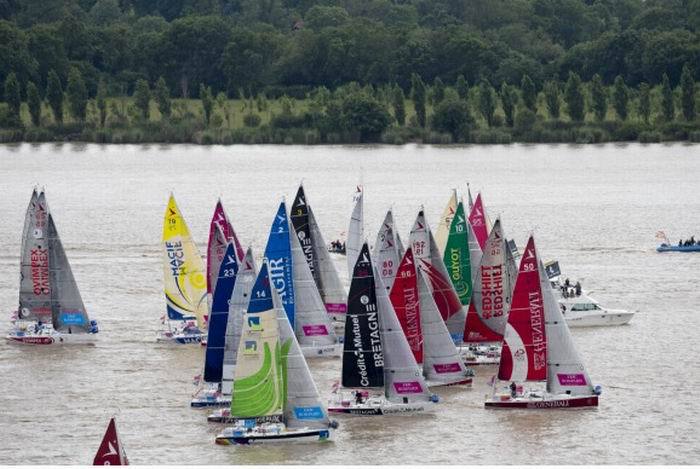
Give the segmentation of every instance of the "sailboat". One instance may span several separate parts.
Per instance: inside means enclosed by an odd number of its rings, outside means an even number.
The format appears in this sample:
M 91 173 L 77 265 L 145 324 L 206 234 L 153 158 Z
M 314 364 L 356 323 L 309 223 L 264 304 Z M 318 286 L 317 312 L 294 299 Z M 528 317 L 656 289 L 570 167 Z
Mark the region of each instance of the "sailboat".
M 271 287 L 272 279 L 268 272 L 268 263 L 264 262 L 254 286 L 247 313 L 244 318 L 234 377 L 233 392 L 230 414 L 235 426 L 225 428 L 216 438 L 216 444 L 246 444 L 266 442 L 309 441 L 325 441 L 331 438 L 331 429 L 337 427 L 337 423 L 330 421 L 321 401 L 309 369 L 276 291 Z
M 453 286 L 439 250 L 425 218 L 423 208 L 421 207 L 409 236 L 410 245 L 417 264 L 426 274 L 431 293 L 454 342 L 458 344 L 462 343 L 466 313 Z
M 509 273 L 506 239 L 503 234 L 501 220 L 497 218 L 485 244 L 484 251 L 474 283 L 465 325 L 463 350 L 465 359 L 469 364 L 497 364 L 500 360 L 500 350 L 507 319 L 514 279 Z
M 167 323 L 168 328 L 159 332 L 157 341 L 181 344 L 200 343 L 205 336 L 206 314 L 207 316 L 206 287 L 207 283 L 204 264 L 198 250 L 172 193 L 171 192 L 164 217 L 163 242 L 164 289 L 166 300 L 167 318 L 163 318 Z
M 326 310 L 333 320 L 344 324 L 344 319 L 347 308 L 346 301 L 347 295 L 328 251 L 323 237 L 311 206 L 308 202 L 303 186 L 300 184 L 291 208 L 290 218 L 294 228 L 294 232 L 299 242 Z
M 429 387 L 464 384 L 471 384 L 473 372 L 466 368 L 432 297 L 423 271 L 416 267 L 411 247 L 407 249 L 398 268 L 395 281 L 389 295 L 392 305 L 416 362 L 421 367 Z
M 26 214 L 22 237 L 20 276 L 19 304 L 13 326 L 6 338 L 9 342 L 34 345 L 67 344 L 93 344 L 98 330 L 96 321 L 89 319 L 53 218 L 49 210 L 44 191 L 34 188 Z
M 456 213 L 458 202 L 456 189 L 453 189 L 449 200 L 440 219 L 435 236 L 436 243 L 441 252 L 445 252 L 445 249 L 452 224 L 454 218 Z
M 307 357 L 320 357 L 339 356 L 342 348 L 319 292 L 297 236 L 292 235 L 286 209 L 286 204 L 283 200 L 280 204 L 272 224 L 264 256 L 270 268 L 270 278 L 278 293 L 302 350 Z
M 230 395 L 226 398 L 221 391 L 221 387 L 223 376 L 223 367 L 226 332 L 228 322 L 229 308 L 236 282 L 239 266 L 234 241 L 229 241 L 220 266 L 214 292 L 207 336 L 203 378 L 203 383 L 197 383 L 198 387 L 191 402 L 191 407 L 226 405 L 230 403 Z
M 341 384 L 334 386 L 328 408 L 329 412 L 357 415 L 383 415 L 422 412 L 428 409 L 432 402 L 437 402 L 437 396 L 430 393 L 422 372 L 415 359 L 381 279 L 371 260 L 366 241 L 361 249 L 355 265 L 348 301 L 348 310 L 346 321 Z
M 207 274 L 207 290 L 208 312 L 211 312 L 212 302 L 221 263 L 223 261 L 228 242 L 233 242 L 235 247 L 235 253 L 237 260 L 242 260 L 245 254 L 231 223 L 223 207 L 220 198 L 217 202 L 210 224 L 210 228 L 207 249 L 207 260 L 206 264 Z
M 348 271 L 348 277 L 352 278 L 354 267 L 364 239 L 364 224 L 363 201 L 363 190 L 362 186 L 358 185 L 353 196 L 353 209 L 348 229 L 348 233 L 346 243 L 346 252 Z
M 484 250 L 484 246 L 488 237 L 489 231 L 487 217 L 484 208 L 481 194 L 479 191 L 470 211 L 469 220 L 473 230 L 474 235 L 482 251 Z M 471 200 L 471 193 L 470 198 Z
M 598 397 L 601 391 L 599 386 L 593 386 L 574 344 L 568 327 L 563 317 L 536 250 L 534 239 L 531 235 L 522 257 L 504 337 L 504 343 L 498 373 L 495 379 L 493 396 L 485 402 L 485 407 L 540 409 L 586 407 L 598 406 Z
M 377 236 L 372 255 L 375 263 L 378 267 L 379 273 L 386 288 L 390 290 L 393 284 L 401 259 L 404 254 L 404 248 L 397 230 L 395 230 L 392 210 L 390 208 L 385 216 Z
M 109 423 L 98 450 L 93 460 L 93 465 L 129 465 L 129 463 L 123 446 L 120 440 L 116 425 L 116 421 L 114 417 L 112 417 Z

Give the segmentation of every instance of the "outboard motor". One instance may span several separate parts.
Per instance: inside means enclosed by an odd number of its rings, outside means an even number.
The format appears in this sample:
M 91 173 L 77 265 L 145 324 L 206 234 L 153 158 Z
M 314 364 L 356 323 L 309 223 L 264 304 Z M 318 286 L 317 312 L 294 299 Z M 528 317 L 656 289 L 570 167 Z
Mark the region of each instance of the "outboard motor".
M 600 385 L 596 385 L 593 389 L 594 394 L 598 396 L 602 394 L 602 388 Z

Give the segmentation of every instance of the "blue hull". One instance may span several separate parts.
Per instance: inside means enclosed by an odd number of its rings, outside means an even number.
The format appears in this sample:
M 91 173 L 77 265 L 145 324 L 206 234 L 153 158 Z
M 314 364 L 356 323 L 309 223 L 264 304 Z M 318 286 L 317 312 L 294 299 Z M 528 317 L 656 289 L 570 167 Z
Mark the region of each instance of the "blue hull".
M 199 401 L 191 401 L 191 407 L 195 408 L 214 407 L 227 407 L 231 405 L 231 400 L 230 399 L 226 400 L 213 400 L 207 401 L 203 400 Z
M 695 244 L 691 246 L 660 246 L 656 248 L 657 252 L 700 252 L 700 245 Z

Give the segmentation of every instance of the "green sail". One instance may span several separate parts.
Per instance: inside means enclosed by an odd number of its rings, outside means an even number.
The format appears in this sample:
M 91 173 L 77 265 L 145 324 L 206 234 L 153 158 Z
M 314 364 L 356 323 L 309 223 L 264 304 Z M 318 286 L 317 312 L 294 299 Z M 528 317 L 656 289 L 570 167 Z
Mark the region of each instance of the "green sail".
M 252 418 L 282 415 L 284 402 L 286 400 L 283 355 L 283 351 L 279 341 L 279 332 L 274 310 L 269 310 L 256 314 L 249 313 L 245 315 L 241 340 L 238 353 L 238 361 L 235 371 L 231 409 L 232 415 L 238 418 Z
M 472 292 L 472 284 L 469 245 L 469 239 L 467 221 L 464 210 L 463 203 L 460 201 L 457 206 L 454 217 L 451 223 L 448 237 L 444 252 L 443 260 L 453 285 L 462 305 L 468 305 Z

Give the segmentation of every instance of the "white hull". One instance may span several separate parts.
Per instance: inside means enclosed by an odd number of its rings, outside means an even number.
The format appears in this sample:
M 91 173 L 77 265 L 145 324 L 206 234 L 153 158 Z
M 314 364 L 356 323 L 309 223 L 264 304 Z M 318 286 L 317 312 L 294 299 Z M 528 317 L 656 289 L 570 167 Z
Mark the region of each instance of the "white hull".
M 31 323 L 23 323 L 16 320 L 15 327 L 5 337 L 8 342 L 13 343 L 27 345 L 94 345 L 97 340 L 96 333 L 71 333 L 59 332 L 55 330 L 49 325 L 42 325 L 36 331 Z
M 257 425 L 251 428 L 247 428 L 239 426 L 226 428 L 221 434 L 217 435 L 216 440 L 216 444 L 227 445 L 240 444 L 244 445 L 251 444 L 269 443 L 313 442 L 327 441 L 331 439 L 331 428 L 311 428 L 309 427 L 290 429 L 282 424 L 269 424 L 267 425 Z
M 569 327 L 589 327 L 612 326 L 618 326 L 626 324 L 630 322 L 635 313 L 622 310 L 603 310 L 599 311 L 573 311 L 567 312 L 564 316 Z
M 159 332 L 156 338 L 156 342 L 161 343 L 167 343 L 180 345 L 193 344 L 200 345 L 201 342 L 206 339 L 206 333 L 185 333 L 165 330 Z
M 205 381 L 204 385 L 196 390 L 191 401 L 191 407 L 195 408 L 208 407 L 221 407 L 230 406 L 231 402 L 231 395 L 223 394 L 219 389 L 220 385 L 217 383 L 206 383 Z
M 371 396 L 358 403 L 355 399 L 352 392 L 339 392 L 332 395 L 328 402 L 328 412 L 362 416 L 389 415 L 402 415 L 432 411 L 433 402 L 418 402 L 400 403 L 392 402 L 381 396 Z
M 343 346 L 342 344 L 332 344 L 330 345 L 317 345 L 303 346 L 301 347 L 304 357 L 309 358 L 327 358 L 338 357 L 342 356 Z

